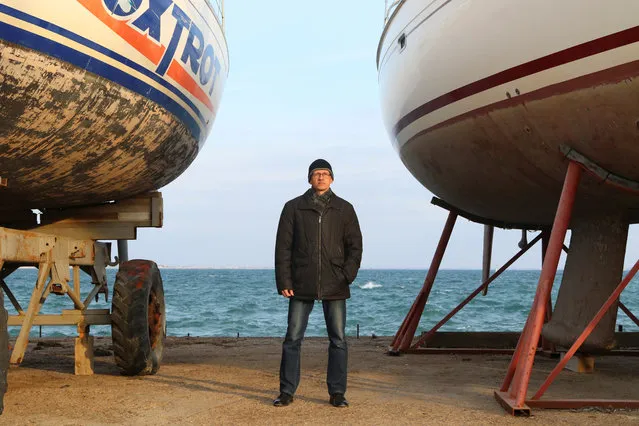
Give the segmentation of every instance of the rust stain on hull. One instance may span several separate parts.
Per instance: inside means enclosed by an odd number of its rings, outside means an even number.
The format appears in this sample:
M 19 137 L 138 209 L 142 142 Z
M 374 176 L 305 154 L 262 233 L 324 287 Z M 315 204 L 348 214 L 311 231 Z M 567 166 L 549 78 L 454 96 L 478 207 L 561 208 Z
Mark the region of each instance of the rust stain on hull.
M 191 164 L 198 152 L 198 142 L 184 124 L 173 115 L 154 102 L 99 76 L 46 55 L 0 41 L 0 177 L 8 179 L 9 186 L 0 190 L 0 209 L 72 206 L 121 199 L 162 187 L 176 178 Z

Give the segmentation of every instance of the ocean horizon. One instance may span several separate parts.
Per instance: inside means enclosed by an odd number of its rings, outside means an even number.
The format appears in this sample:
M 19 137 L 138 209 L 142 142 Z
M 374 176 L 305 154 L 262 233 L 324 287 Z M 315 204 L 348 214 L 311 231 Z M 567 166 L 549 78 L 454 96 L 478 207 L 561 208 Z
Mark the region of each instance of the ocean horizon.
M 236 270 L 240 269 L 251 270 L 266 270 L 275 271 L 273 266 L 268 267 L 256 266 L 225 266 L 221 267 L 213 266 L 201 266 L 179 265 L 166 265 L 158 264 L 158 269 L 187 269 L 218 270 Z M 412 268 L 390 267 L 363 267 L 359 269 L 362 271 L 368 270 L 369 271 L 384 271 L 388 270 L 395 271 L 399 270 L 412 271 L 422 271 L 427 272 L 428 268 L 421 268 L 416 267 Z M 473 268 L 440 268 L 439 271 L 481 271 L 481 269 Z M 512 267 L 508 270 L 525 271 L 540 271 L 542 268 L 518 268 Z M 117 269 L 117 266 L 110 266 L 106 269 Z M 491 272 L 495 272 L 495 269 L 491 269 Z M 557 269 L 558 272 L 564 269 Z
M 277 294 L 273 268 L 227 268 L 161 267 L 166 304 L 167 336 L 231 337 L 281 337 L 285 335 L 288 300 Z M 427 269 L 361 269 L 351 288 L 352 297 L 347 302 L 347 320 L 346 331 L 349 336 L 356 336 L 358 328 L 361 336 L 379 336 L 394 335 L 423 285 Z M 439 330 L 443 331 L 518 331 L 522 329 L 531 306 L 539 276 L 540 270 L 511 270 L 506 271 L 490 285 L 487 296 L 478 296 Z M 463 300 L 481 284 L 481 269 L 441 269 L 434 284 L 417 332 L 427 331 Z M 6 278 L 6 282 L 24 309 L 27 305 L 37 274 L 36 268 L 22 268 Z M 63 309 L 74 309 L 69 297 L 51 294 L 40 312 L 46 314 L 58 314 Z M 632 312 L 639 314 L 639 281 L 635 277 L 620 298 Z M 326 336 L 321 306 L 316 305 L 309 320 L 306 336 Z M 77 332 L 74 326 L 42 326 L 42 337 L 76 336 Z M 639 331 L 637 326 L 620 311 L 617 322 L 626 331 Z M 91 334 L 98 336 L 111 336 L 110 326 L 91 326 Z M 111 309 L 111 299 L 107 303 L 101 294 L 99 302 L 93 302 L 89 308 Z M 90 289 L 88 276 L 82 275 L 82 298 L 86 297 Z M 108 268 L 107 277 L 111 293 L 117 268 Z M 554 304 L 562 274 L 561 269 L 557 274 L 552 294 Z M 17 313 L 6 296 L 5 306 L 11 315 Z M 38 337 L 41 329 L 37 326 L 31 329 L 31 336 Z M 20 327 L 8 327 L 11 335 L 16 336 Z

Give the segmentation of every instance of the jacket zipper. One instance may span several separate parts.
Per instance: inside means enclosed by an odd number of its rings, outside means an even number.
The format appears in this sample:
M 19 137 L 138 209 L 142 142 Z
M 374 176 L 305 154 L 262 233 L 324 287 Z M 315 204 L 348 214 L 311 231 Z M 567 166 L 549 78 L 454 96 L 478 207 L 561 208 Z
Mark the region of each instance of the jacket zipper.
M 321 254 L 322 250 L 322 234 L 321 230 L 322 224 L 322 213 L 319 214 L 318 237 L 318 241 L 319 245 L 318 250 L 318 276 L 317 295 L 317 299 L 321 301 L 321 271 L 322 263 L 321 265 L 322 258 Z

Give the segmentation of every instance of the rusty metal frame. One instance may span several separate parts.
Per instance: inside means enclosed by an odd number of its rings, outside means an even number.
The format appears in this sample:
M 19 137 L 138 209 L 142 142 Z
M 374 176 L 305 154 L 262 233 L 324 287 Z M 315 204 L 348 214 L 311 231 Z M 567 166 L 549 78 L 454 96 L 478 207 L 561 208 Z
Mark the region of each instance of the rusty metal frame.
M 599 323 L 603 317 L 617 300 L 621 294 L 639 270 L 639 260 L 637 260 L 634 265 L 626 276 L 612 293 L 582 332 L 561 360 L 551 372 L 535 394 L 528 402 L 533 401 L 543 404 L 549 403 L 551 401 L 539 401 L 550 385 L 572 357 L 577 351 Z M 635 408 L 639 407 L 639 400 L 624 401 L 630 404 L 625 406 Z M 563 408 L 573 408 L 570 404 Z M 591 400 L 588 402 L 592 403 L 597 400 Z M 597 406 L 606 406 L 604 405 L 594 404 Z M 571 400 L 575 402 L 580 400 Z M 611 402 L 608 399 L 606 403 Z M 552 401 L 556 404 L 558 401 Z
M 563 357 L 549 374 L 532 398 L 525 400 L 525 406 L 513 406 L 503 392 L 495 392 L 495 396 L 508 412 L 514 415 L 530 415 L 530 407 L 537 408 L 564 409 L 575 409 L 587 407 L 620 408 L 635 409 L 639 408 L 639 399 L 633 400 L 607 399 L 541 399 L 545 392 L 599 323 L 606 313 L 619 298 L 621 294 L 639 270 L 639 260 L 637 260 L 632 268 L 605 302 Z M 634 350 L 624 355 L 637 355 Z M 612 351 L 618 353 L 623 351 Z
M 599 322 L 605 313 L 619 297 L 622 291 L 639 268 L 639 260 L 620 284 L 549 376 L 532 399 L 526 399 L 529 382 L 538 342 L 540 341 L 542 321 L 548 318 L 549 301 L 561 250 L 568 251 L 563 242 L 569 224 L 582 171 L 598 177 L 604 183 L 626 191 L 639 192 L 639 183 L 615 175 L 566 145 L 561 145 L 561 151 L 569 161 L 568 167 L 548 246 L 549 255 L 545 257 L 534 302 L 514 353 L 505 378 L 500 389 L 494 393 L 496 399 L 511 415 L 530 415 L 530 407 L 547 408 L 579 408 L 588 406 L 609 407 L 639 408 L 639 400 L 593 400 L 579 399 L 557 400 L 540 400 L 541 396 Z M 637 318 L 619 301 L 619 306 L 633 321 L 639 325 Z
M 440 355 L 449 355 L 453 354 L 458 355 L 511 355 L 514 353 L 514 349 L 502 348 L 442 348 L 420 347 L 411 347 L 404 352 L 410 354 Z
M 416 349 L 428 342 L 433 337 L 437 330 L 443 326 L 447 322 L 465 306 L 479 294 L 483 291 L 487 289 L 489 285 L 541 239 L 544 233 L 543 231 L 522 248 L 510 259 L 486 280 L 464 300 L 452 310 L 429 331 L 422 336 L 410 349 Z
M 564 183 L 543 263 L 533 304 L 500 390 L 494 393 L 496 399 L 508 412 L 514 415 L 530 415 L 530 408 L 525 404 L 525 400 L 533 364 L 541 334 L 541 329 L 546 317 L 546 312 L 564 241 L 571 217 L 582 170 L 578 163 L 570 161 Z
M 628 317 L 630 319 L 637 325 L 639 326 L 639 319 L 623 304 L 620 300 L 619 303 L 619 307 Z
M 421 347 L 434 336 L 438 329 L 442 326 L 481 292 L 485 293 L 490 284 L 542 238 L 547 239 L 548 231 L 544 230 L 530 242 L 520 247 L 520 251 L 516 254 L 492 275 L 482 282 L 483 283 L 429 331 L 421 336 L 416 343 L 412 344 L 416 330 L 422 315 L 444 254 L 458 214 L 457 210 L 451 210 L 441 235 L 439 243 L 433 258 L 422 288 L 397 332 L 388 349 L 389 355 L 398 355 L 402 353 L 422 354 L 437 353 L 442 353 L 441 347 L 434 351 Z M 446 353 L 467 353 L 468 349 L 475 353 L 493 353 L 495 349 L 501 353 L 513 353 L 512 349 L 492 348 L 445 348 Z M 486 253 L 486 243 L 492 241 L 492 230 L 487 230 L 492 225 L 485 225 L 485 235 L 484 268 L 483 273 L 485 274 L 489 256 Z M 554 346 L 544 344 L 545 354 L 554 355 Z
M 541 400 L 540 398 L 552 381 L 574 354 L 619 296 L 639 268 L 639 261 L 610 297 L 570 350 L 563 358 L 532 399 L 526 399 L 534 358 L 538 354 L 555 354 L 555 346 L 541 337 L 541 329 L 544 323 L 551 319 L 552 311 L 551 292 L 562 251 L 570 252 L 564 243 L 583 170 L 593 172 L 570 156 L 569 162 L 560 199 L 551 232 L 545 229 L 519 252 L 428 332 L 422 335 L 416 343 L 411 345 L 415 332 L 427 301 L 458 214 L 468 219 L 455 208 L 449 209 L 449 216 L 423 286 L 390 345 L 388 353 L 397 356 L 400 352 L 416 354 L 513 354 L 512 359 L 501 387 L 494 395 L 497 401 L 512 415 L 530 415 L 530 407 L 549 408 L 577 408 L 589 406 L 639 408 L 639 400 L 556 399 L 552 400 Z M 515 349 L 495 348 L 425 348 L 420 346 L 432 339 L 438 329 L 483 290 L 501 273 L 541 238 L 542 242 L 542 269 L 532 307 Z M 634 322 L 639 326 L 639 320 L 619 300 L 619 308 Z M 638 356 L 638 351 L 611 351 L 610 355 Z M 485 252 L 484 259 L 484 275 L 490 261 Z M 433 198 L 435 204 L 446 208 L 451 207 Z M 491 237 L 488 230 L 485 234 L 485 248 Z
M 517 332 L 447 332 L 437 331 L 426 347 L 409 348 L 404 353 L 409 354 L 457 354 L 461 355 L 470 354 L 492 354 L 499 353 L 512 355 L 521 333 Z M 639 351 L 635 349 L 616 349 L 596 354 L 599 356 L 631 356 L 635 357 L 639 356 Z M 628 345 L 621 344 L 621 342 L 635 342 L 639 336 L 639 332 L 620 332 L 615 334 L 615 338 L 620 342 L 620 347 L 628 348 Z M 538 347 L 537 355 L 543 356 L 548 355 L 542 347 Z M 554 357 L 558 359 L 560 354 L 556 353 Z M 514 343 L 510 342 L 514 339 Z
M 563 144 L 559 147 L 564 156 L 572 162 L 578 163 L 584 170 L 604 183 L 615 187 L 622 190 L 634 193 L 639 193 L 639 182 L 630 180 L 615 174 L 601 166 L 584 155 L 567 145 Z
M 107 298 L 106 266 L 118 264 L 111 261 L 110 244 L 95 241 L 99 239 L 132 239 L 136 237 L 138 227 L 161 227 L 163 219 L 161 192 L 155 192 L 118 202 L 86 207 L 46 211 L 39 227 L 33 227 L 32 218 L 26 214 L 17 215 L 8 221 L 18 229 L 0 227 L 0 286 L 7 295 L 18 314 L 8 316 L 8 326 L 21 326 L 10 360 L 11 364 L 19 364 L 23 359 L 28 344 L 30 331 L 33 325 L 72 325 L 77 326 L 79 336 L 76 340 L 76 374 L 93 374 L 92 339 L 88 332 L 91 325 L 111 325 L 111 317 L 108 309 L 88 309 L 91 301 L 103 292 Z M 26 310 L 22 307 L 4 279 L 21 266 L 34 266 L 38 268 L 38 276 Z M 51 292 L 71 298 L 75 309 L 64 310 L 59 315 L 44 315 L 39 313 Z M 93 287 L 85 299 L 81 301 L 80 270 L 91 275 Z
M 28 265 L 38 266 L 38 276 L 27 309 L 23 310 L 4 280 L 9 273 L 15 271 L 16 267 L 11 268 L 2 274 L 2 284 L 19 314 L 9 316 L 8 325 L 22 325 L 9 361 L 14 364 L 21 364 L 28 342 L 31 328 L 35 323 L 45 325 L 52 322 L 59 326 L 65 323 L 72 325 L 79 323 L 77 317 L 90 316 L 92 323 L 96 321 L 95 313 L 87 310 L 87 305 L 78 298 L 79 282 L 74 284 L 73 290 L 68 283 L 71 278 L 69 270 L 71 266 L 75 270 L 81 266 L 95 266 L 96 251 L 100 251 L 101 244 L 90 240 L 79 240 L 28 231 L 0 228 L 0 260 L 2 266 L 16 264 L 21 266 Z M 52 321 L 50 316 L 39 316 L 39 312 L 51 292 L 67 295 L 73 302 L 77 312 L 73 321 L 66 315 L 60 316 L 59 320 Z M 109 324 L 111 319 L 102 317 L 102 324 Z M 74 282 L 78 274 L 74 273 Z
M 399 355 L 399 351 L 404 351 L 410 347 L 434 282 L 451 235 L 457 218 L 457 214 L 450 211 L 448 217 L 426 277 L 423 286 L 395 336 L 389 348 L 389 354 Z
M 454 212 L 459 216 L 476 223 L 484 225 L 490 225 L 498 228 L 507 229 L 516 229 L 532 231 L 535 230 L 542 230 L 547 228 L 547 225 L 539 223 L 517 223 L 494 220 L 484 217 L 478 216 L 463 210 L 436 197 L 432 197 L 431 204 L 438 206 L 450 212 Z

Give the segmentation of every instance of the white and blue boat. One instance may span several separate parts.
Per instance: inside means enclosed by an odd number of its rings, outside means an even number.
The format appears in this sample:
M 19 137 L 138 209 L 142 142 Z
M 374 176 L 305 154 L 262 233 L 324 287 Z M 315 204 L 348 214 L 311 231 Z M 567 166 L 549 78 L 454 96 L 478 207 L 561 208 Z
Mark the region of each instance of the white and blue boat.
M 0 209 L 61 207 L 99 203 L 126 198 L 162 187 L 176 178 L 191 164 L 209 135 L 219 106 L 229 67 L 223 20 L 223 5 L 220 0 L 0 0 L 0 177 L 5 185 L 0 191 Z

